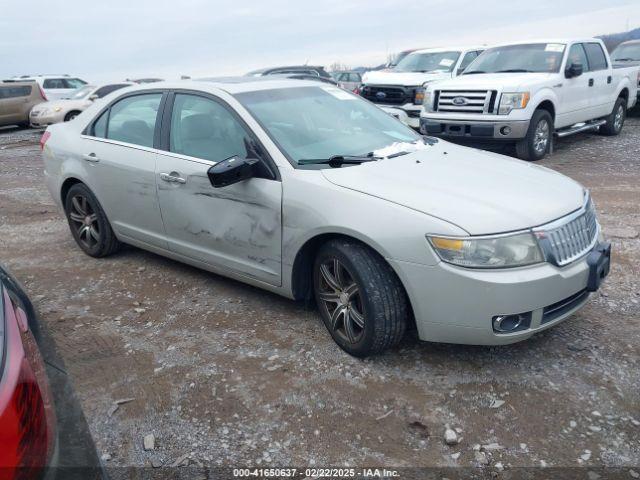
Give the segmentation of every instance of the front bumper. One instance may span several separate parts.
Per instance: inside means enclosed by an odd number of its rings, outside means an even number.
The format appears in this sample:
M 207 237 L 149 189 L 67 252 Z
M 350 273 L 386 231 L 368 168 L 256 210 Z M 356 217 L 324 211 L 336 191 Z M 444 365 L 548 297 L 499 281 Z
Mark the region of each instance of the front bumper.
M 584 306 L 589 296 L 588 286 L 590 276 L 589 255 L 586 255 L 563 268 L 546 263 L 528 267 L 498 270 L 476 270 L 461 268 L 442 262 L 434 266 L 428 266 L 393 260 L 389 260 L 405 286 L 412 305 L 420 340 L 460 344 L 491 345 L 511 344 L 526 339 L 538 332 L 558 324 Z M 530 320 L 528 328 L 511 333 L 499 333 L 494 331 L 492 320 L 499 315 L 512 315 L 525 314 Z
M 37 128 L 38 127 L 45 127 L 54 124 L 63 122 L 64 118 L 64 114 L 56 112 L 43 115 L 34 115 L 33 112 L 29 116 L 29 120 L 31 127 Z
M 440 137 L 449 138 L 497 140 L 519 140 L 526 136 L 529 126 L 529 120 L 515 121 L 495 121 L 447 120 L 430 117 L 421 117 L 419 127 L 422 134 Z

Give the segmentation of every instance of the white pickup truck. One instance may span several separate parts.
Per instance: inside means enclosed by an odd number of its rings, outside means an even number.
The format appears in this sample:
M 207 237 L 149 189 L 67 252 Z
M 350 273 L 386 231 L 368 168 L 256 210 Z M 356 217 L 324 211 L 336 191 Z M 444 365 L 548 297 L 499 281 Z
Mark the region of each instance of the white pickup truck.
M 419 121 L 425 87 L 429 84 L 437 81 L 448 80 L 461 74 L 468 65 L 483 51 L 485 47 L 468 47 L 434 48 L 417 50 L 405 56 L 391 70 L 367 72 L 363 77 L 360 95 L 372 102 L 378 104 L 381 108 L 415 129 L 419 129 Z
M 605 135 L 617 135 L 623 127 L 627 109 L 633 107 L 636 102 L 639 77 L 639 67 L 614 67 L 601 40 L 592 39 L 538 41 L 497 46 L 487 50 L 470 65 L 461 76 L 428 88 L 424 96 L 424 107 L 420 121 L 421 133 L 452 139 L 466 140 L 505 141 L 515 143 L 518 157 L 528 160 L 540 160 L 551 149 L 553 136 L 563 137 L 577 132 L 597 129 Z

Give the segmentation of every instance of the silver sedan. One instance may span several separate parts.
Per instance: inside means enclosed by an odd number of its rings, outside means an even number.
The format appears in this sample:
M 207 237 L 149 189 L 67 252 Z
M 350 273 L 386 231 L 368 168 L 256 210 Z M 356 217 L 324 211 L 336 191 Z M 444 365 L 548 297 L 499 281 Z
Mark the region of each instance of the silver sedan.
M 339 346 L 352 355 L 363 356 L 382 351 L 400 342 L 406 330 L 415 326 L 421 340 L 488 345 L 514 343 L 558 323 L 582 307 L 609 271 L 610 246 L 603 242 L 591 199 L 585 189 L 573 180 L 539 166 L 421 136 L 364 99 L 336 87 L 307 81 L 241 78 L 224 80 L 152 84 L 121 89 L 79 115 L 76 121 L 49 127 L 42 140 L 46 179 L 50 193 L 64 211 L 75 240 L 84 252 L 97 258 L 113 254 L 123 242 L 299 300 L 315 298 L 326 327 Z

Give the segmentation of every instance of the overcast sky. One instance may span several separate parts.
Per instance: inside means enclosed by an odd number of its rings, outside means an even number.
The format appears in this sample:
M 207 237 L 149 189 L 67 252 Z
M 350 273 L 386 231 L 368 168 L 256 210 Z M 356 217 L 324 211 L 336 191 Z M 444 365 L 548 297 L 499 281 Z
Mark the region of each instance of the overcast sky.
M 252 69 L 276 65 L 306 63 L 328 65 L 339 62 L 352 66 L 381 64 L 389 52 L 415 47 L 500 42 L 526 38 L 584 36 L 621 31 L 640 26 L 640 0 L 407 0 L 180 0 L 121 0 L 95 1 L 79 0 L 20 2 L 13 0 L 0 0 L 0 77 L 4 78 L 15 74 L 68 73 L 96 82 L 140 76 L 158 76 L 170 79 L 181 75 L 204 76 L 243 74 Z

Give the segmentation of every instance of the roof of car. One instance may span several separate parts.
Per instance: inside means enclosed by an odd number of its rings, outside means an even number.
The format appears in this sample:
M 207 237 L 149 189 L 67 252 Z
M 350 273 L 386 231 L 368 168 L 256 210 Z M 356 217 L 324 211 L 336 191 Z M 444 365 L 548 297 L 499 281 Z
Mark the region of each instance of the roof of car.
M 464 46 L 438 47 L 418 49 L 410 52 L 409 55 L 416 53 L 431 53 L 446 52 L 455 51 L 478 50 L 483 50 L 487 48 L 487 45 L 474 45 L 470 46 Z
M 129 91 L 136 91 L 166 89 L 176 89 L 197 90 L 214 93 L 217 90 L 222 90 L 230 94 L 234 94 L 252 91 L 285 88 L 292 88 L 305 86 L 318 87 L 318 86 L 331 87 L 331 85 L 324 85 L 316 80 L 289 79 L 278 76 L 268 76 L 264 77 L 229 77 L 205 78 L 193 80 L 166 81 L 148 84 L 138 85 L 130 87 Z
M 538 44 L 560 44 L 592 42 L 600 42 L 601 40 L 597 38 L 534 38 L 534 39 L 509 42 L 504 42 L 499 44 L 495 44 L 491 46 L 491 48 L 495 47 L 515 45 Z
M 258 74 L 281 70 L 324 70 L 324 66 L 310 65 L 294 65 L 290 66 L 285 66 L 271 67 L 254 70 L 245 75 L 256 75 Z

